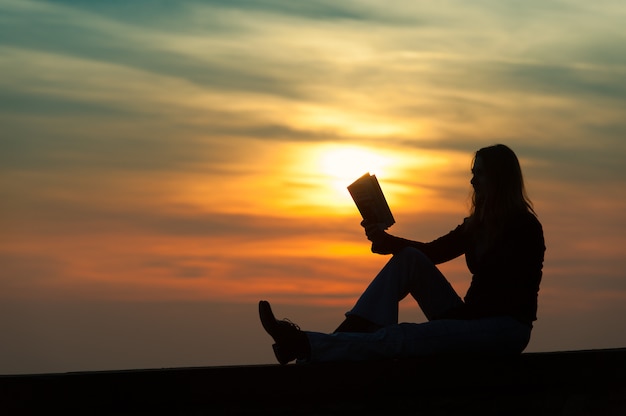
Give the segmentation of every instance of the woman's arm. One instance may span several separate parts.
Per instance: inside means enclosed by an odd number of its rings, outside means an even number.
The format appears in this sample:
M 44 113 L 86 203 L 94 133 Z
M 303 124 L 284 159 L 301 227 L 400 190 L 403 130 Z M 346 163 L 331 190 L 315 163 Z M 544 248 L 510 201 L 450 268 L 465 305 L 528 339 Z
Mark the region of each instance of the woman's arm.
M 435 240 L 428 243 L 410 240 L 388 234 L 380 224 L 369 224 L 364 221 L 360 224 L 365 228 L 366 237 L 372 242 L 371 251 L 378 254 L 395 254 L 407 247 L 413 247 L 423 252 L 433 263 L 437 264 L 445 262 L 455 258 L 464 253 L 466 244 L 465 223 L 463 223 L 447 234 Z

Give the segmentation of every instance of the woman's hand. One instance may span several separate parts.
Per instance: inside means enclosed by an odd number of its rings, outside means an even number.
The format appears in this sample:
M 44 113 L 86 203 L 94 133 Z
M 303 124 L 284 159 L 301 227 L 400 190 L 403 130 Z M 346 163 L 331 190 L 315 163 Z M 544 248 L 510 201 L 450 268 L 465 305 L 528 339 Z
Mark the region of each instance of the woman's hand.
M 372 242 L 371 251 L 378 254 L 392 254 L 398 247 L 398 238 L 387 233 L 384 229 L 384 225 L 380 223 L 370 223 L 364 220 L 360 225 L 364 227 L 367 238 Z
M 361 222 L 361 226 L 364 228 L 367 239 L 373 242 L 380 239 L 384 234 L 388 234 L 384 230 L 384 225 L 381 223 L 371 223 L 364 220 Z

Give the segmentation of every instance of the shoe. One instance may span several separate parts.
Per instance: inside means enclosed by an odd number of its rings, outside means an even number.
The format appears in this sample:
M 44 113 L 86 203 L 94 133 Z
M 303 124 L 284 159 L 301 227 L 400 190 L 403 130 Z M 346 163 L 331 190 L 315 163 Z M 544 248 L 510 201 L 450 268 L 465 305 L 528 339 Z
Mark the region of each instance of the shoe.
M 259 301 L 259 314 L 262 325 L 265 330 L 274 340 L 273 349 L 276 357 L 280 364 L 284 365 L 296 359 L 307 359 L 310 355 L 310 348 L 308 340 L 305 333 L 295 324 L 288 320 L 276 320 L 268 301 Z

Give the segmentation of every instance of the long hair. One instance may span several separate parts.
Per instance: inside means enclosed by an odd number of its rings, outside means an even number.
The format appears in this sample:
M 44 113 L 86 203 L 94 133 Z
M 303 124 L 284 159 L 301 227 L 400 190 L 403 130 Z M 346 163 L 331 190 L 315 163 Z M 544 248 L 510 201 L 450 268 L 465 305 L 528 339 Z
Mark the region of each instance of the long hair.
M 536 216 L 533 205 L 526 192 L 520 164 L 518 158 L 510 148 L 502 144 L 498 144 L 482 148 L 476 152 L 472 161 L 473 167 L 477 158 L 480 157 L 486 180 L 485 189 L 478 194 L 475 190 L 472 195 L 472 203 L 470 213 L 470 221 L 474 226 L 483 228 L 488 241 L 492 242 L 509 219 L 521 213 L 529 212 Z

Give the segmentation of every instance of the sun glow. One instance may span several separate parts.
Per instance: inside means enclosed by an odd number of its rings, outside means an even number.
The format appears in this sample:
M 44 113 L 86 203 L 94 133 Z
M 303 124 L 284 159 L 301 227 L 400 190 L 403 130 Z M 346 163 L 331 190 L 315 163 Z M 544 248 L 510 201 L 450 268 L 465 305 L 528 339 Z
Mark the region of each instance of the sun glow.
M 334 187 L 345 191 L 345 187 L 362 175 L 368 172 L 373 174 L 384 175 L 385 169 L 391 162 L 390 158 L 374 152 L 362 147 L 352 146 L 341 146 L 324 150 L 321 155 L 319 163 L 322 172 L 332 178 Z
M 393 206 L 394 212 L 399 213 L 405 210 L 427 210 L 437 206 L 438 213 L 447 205 L 446 194 L 436 190 L 440 185 L 443 190 L 450 190 L 450 181 L 458 177 L 458 155 L 439 151 L 417 150 L 387 146 L 383 143 L 376 147 L 351 144 L 312 143 L 308 145 L 287 146 L 281 151 L 274 151 L 271 156 L 275 158 L 272 165 L 281 170 L 277 180 L 265 181 L 265 192 L 259 200 L 267 202 L 266 210 L 280 211 L 282 215 L 311 218 L 315 217 L 342 216 L 358 214 L 354 203 L 347 190 L 348 186 L 362 175 L 368 173 L 376 175 L 383 189 L 388 203 Z M 266 187 L 275 185 L 275 191 Z
M 402 165 L 403 154 L 390 149 L 371 149 L 365 146 L 332 144 L 325 143 L 288 148 L 275 154 L 286 155 L 283 163 L 278 159 L 276 165 L 284 169 L 283 176 L 289 178 L 289 182 L 281 182 L 285 198 L 283 208 L 288 215 L 304 216 L 321 215 L 328 216 L 331 211 L 336 215 L 353 214 L 356 209 L 347 189 L 350 184 L 365 173 L 376 174 L 379 179 L 388 180 L 392 177 L 397 177 Z M 386 188 L 390 195 L 394 192 L 388 184 Z M 276 197 L 273 201 L 275 210 L 279 203 Z

